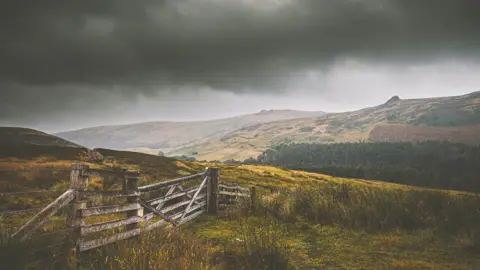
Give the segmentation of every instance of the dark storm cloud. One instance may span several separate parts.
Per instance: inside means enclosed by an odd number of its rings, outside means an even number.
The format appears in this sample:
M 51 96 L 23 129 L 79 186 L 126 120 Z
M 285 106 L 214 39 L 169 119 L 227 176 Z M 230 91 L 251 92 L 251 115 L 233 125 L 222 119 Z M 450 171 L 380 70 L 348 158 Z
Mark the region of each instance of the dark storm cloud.
M 57 0 L 3 0 L 0 10 L 0 88 L 2 92 L 0 119 L 17 115 L 20 107 L 29 107 L 34 112 L 56 111 L 76 104 L 58 105 L 59 101 L 78 100 L 100 89 L 106 94 L 98 97 L 107 97 L 111 93 L 134 96 L 138 93 L 148 95 L 166 87 L 187 86 L 208 86 L 214 89 L 232 91 L 282 91 L 296 74 L 306 70 L 324 68 L 337 58 L 352 57 L 374 61 L 404 63 L 449 57 L 478 59 L 480 47 L 480 0 L 276 0 L 249 1 L 231 0 L 85 0 L 79 1 Z

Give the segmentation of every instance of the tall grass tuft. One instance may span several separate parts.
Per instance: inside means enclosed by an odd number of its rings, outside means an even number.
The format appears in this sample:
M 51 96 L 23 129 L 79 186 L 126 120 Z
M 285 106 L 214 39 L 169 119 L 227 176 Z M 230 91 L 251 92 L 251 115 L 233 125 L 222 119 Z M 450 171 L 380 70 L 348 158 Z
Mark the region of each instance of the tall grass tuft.
M 273 221 L 267 224 L 256 222 L 250 218 L 246 217 L 238 220 L 237 234 L 239 237 L 235 240 L 239 242 L 240 250 L 237 254 L 238 258 L 236 263 L 229 265 L 239 267 L 240 265 L 240 269 L 246 269 L 277 270 L 290 269 L 290 250 L 283 240 L 285 236 L 283 232 L 279 230 L 280 226 Z
M 11 233 L 2 229 L 0 232 L 0 265 L 6 269 L 16 270 L 19 269 L 25 269 L 27 265 L 26 264 L 25 256 L 28 252 L 29 248 L 27 244 L 22 244 L 12 241 L 10 237 Z
M 83 266 L 87 269 L 107 269 L 111 270 L 118 269 L 138 270 L 161 269 L 200 270 L 214 269 L 213 253 L 208 245 L 199 241 L 192 235 L 178 229 L 159 229 L 127 241 L 121 241 L 114 245 L 108 246 L 91 254 L 86 262 Z
M 327 186 L 301 187 L 288 192 L 276 193 L 266 196 L 259 202 L 263 209 L 284 220 L 294 220 L 303 219 L 325 225 L 339 225 L 349 228 L 366 230 L 372 232 L 388 231 L 398 229 L 412 230 L 429 228 L 449 234 L 463 233 L 468 230 L 473 231 L 480 227 L 480 214 L 478 210 L 478 201 L 471 196 L 446 194 L 441 192 L 428 190 L 401 190 L 359 187 L 346 184 L 332 185 Z
M 68 238 L 60 235 L 29 239 L 22 242 L 11 239 L 12 231 L 2 229 L 0 232 L 0 266 L 10 270 L 23 269 L 68 269 L 69 256 L 70 254 L 68 248 L 72 246 L 67 242 Z

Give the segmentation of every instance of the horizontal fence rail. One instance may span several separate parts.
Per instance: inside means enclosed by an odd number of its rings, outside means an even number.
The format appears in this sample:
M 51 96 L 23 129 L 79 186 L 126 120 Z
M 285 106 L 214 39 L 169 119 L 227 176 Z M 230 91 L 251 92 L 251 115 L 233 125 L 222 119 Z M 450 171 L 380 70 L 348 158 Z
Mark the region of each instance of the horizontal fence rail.
M 130 203 L 132 204 L 119 205 L 115 205 L 103 206 L 92 208 L 79 209 L 76 214 L 82 217 L 86 217 L 98 215 L 110 214 L 124 212 L 141 209 L 143 207 L 138 203 Z
M 180 184 L 180 183 L 189 181 L 206 175 L 206 172 L 205 172 L 197 174 L 183 177 L 176 179 L 163 182 L 139 187 L 138 191 L 141 192 L 149 192 L 163 188 L 168 187 L 175 184 Z
M 138 186 L 140 172 L 132 170 L 120 170 L 91 168 L 84 164 L 72 164 L 70 172 L 70 188 L 27 222 L 14 234 L 13 238 L 23 241 L 32 235 L 36 230 L 53 220 L 49 219 L 56 214 L 66 215 L 66 228 L 51 232 L 40 234 L 40 236 L 58 233 L 67 233 L 72 240 L 71 251 L 73 264 L 83 252 L 133 237 L 160 227 L 181 225 L 207 213 L 214 215 L 218 213 L 219 208 L 235 203 L 240 199 L 255 196 L 255 187 L 250 188 L 223 183 L 219 183 L 219 168 L 207 168 L 202 172 L 170 180 L 142 186 Z M 113 177 L 121 184 L 122 190 L 88 190 L 89 177 Z M 188 187 L 182 186 L 188 182 Z
M 251 198 L 252 203 L 254 199 L 255 193 L 255 187 L 249 188 L 240 186 L 237 184 L 223 184 L 219 184 L 218 192 L 220 197 L 219 203 L 219 207 L 222 209 L 227 208 L 229 205 L 237 203 L 241 199 Z M 253 208 L 253 202 L 252 206 Z

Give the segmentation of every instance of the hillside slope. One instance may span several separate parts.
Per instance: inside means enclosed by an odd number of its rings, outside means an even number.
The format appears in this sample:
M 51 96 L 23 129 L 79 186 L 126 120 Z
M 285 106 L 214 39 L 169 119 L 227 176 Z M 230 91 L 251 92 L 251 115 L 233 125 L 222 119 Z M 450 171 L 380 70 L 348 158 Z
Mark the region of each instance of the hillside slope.
M 160 150 L 169 155 L 181 155 L 194 156 L 199 160 L 219 160 L 234 159 L 241 160 L 251 157 L 256 157 L 269 147 L 283 143 L 332 143 L 336 142 L 381 141 L 448 140 L 450 141 L 476 144 L 480 143 L 480 92 L 460 96 L 420 99 L 401 99 L 395 96 L 382 105 L 350 112 L 326 114 L 320 112 L 266 111 L 262 113 L 212 121 L 178 123 L 172 122 L 161 122 L 109 127 L 100 127 L 56 134 L 61 137 L 91 147 L 104 147 L 131 150 L 155 154 Z
M 255 157 L 268 147 L 284 143 L 323 143 L 373 141 L 398 141 L 443 140 L 474 144 L 480 144 L 480 91 L 462 96 L 421 99 L 409 99 L 405 100 L 395 97 L 381 105 L 356 111 L 324 115 L 324 116 L 285 120 L 254 125 L 229 133 L 216 140 L 211 140 L 181 149 L 173 154 L 179 154 L 195 152 L 199 153 L 198 160 L 223 160 L 231 158 L 241 160 L 251 157 Z
M 0 146 L 17 146 L 28 145 L 51 146 L 74 147 L 76 148 L 83 147 L 79 145 L 58 137 L 36 130 L 26 128 L 14 127 L 0 127 Z
M 286 119 L 309 117 L 324 115 L 324 112 L 314 112 L 287 110 L 270 110 L 257 113 L 222 119 L 207 121 L 181 122 L 151 122 L 127 125 L 94 127 L 73 131 L 57 133 L 56 136 L 93 148 L 99 147 L 121 149 L 135 150 L 155 154 L 160 150 L 166 153 L 182 148 L 190 147 L 195 144 L 202 143 L 212 140 L 217 140 L 226 134 L 251 125 Z

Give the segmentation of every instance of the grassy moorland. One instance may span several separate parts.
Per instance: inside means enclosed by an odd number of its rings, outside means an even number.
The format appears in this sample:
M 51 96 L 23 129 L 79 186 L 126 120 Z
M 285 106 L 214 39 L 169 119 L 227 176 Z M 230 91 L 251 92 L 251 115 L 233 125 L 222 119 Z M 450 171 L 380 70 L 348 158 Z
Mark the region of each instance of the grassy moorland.
M 479 233 L 480 217 L 478 210 L 479 200 L 472 194 L 448 191 L 438 191 L 370 181 L 343 179 L 307 173 L 284 170 L 269 167 L 245 166 L 238 171 L 239 182 L 247 183 L 242 170 L 250 172 L 263 182 L 286 188 L 279 192 L 265 193 L 258 200 L 255 213 L 234 216 L 220 221 L 216 218 L 205 216 L 188 224 L 188 229 L 195 232 L 199 237 L 224 246 L 240 246 L 240 250 L 260 249 L 268 258 L 271 247 L 285 253 L 292 268 L 311 269 L 472 269 L 478 261 L 480 237 Z M 233 178 L 236 174 L 234 168 L 225 168 L 223 173 Z
M 426 189 L 376 181 L 340 178 L 314 173 L 282 169 L 268 166 L 209 164 L 182 162 L 157 156 L 101 149 L 96 150 L 104 156 L 104 161 L 89 162 L 88 154 L 81 149 L 36 146 L 20 152 L 4 148 L 0 157 L 0 192 L 22 191 L 44 189 L 54 194 L 1 196 L 2 207 L 19 209 L 36 206 L 44 206 L 62 191 L 68 187 L 68 168 L 72 162 L 85 162 L 95 167 L 119 167 L 141 170 L 141 184 L 165 180 L 203 170 L 207 166 L 220 166 L 221 180 L 246 185 L 259 184 L 280 189 L 273 192 L 259 188 L 253 211 L 248 201 L 220 216 L 203 216 L 176 229 L 160 230 L 86 254 L 79 264 L 84 269 L 473 269 L 479 265 L 480 247 L 480 198 L 465 192 Z M 0 222 L 2 229 L 0 260 L 11 269 L 66 269 L 68 255 L 61 245 L 49 252 L 25 256 L 32 247 L 28 242 L 26 246 L 11 244 L 5 237 L 11 229 L 28 219 L 33 213 L 2 215 Z M 108 183 L 101 179 L 92 179 L 90 185 L 94 189 L 103 189 Z M 61 240 L 47 237 L 39 245 L 50 245 Z M 47 231 L 64 221 L 59 219 L 57 223 L 48 224 L 43 230 Z M 35 265 L 36 260 L 43 261 Z

